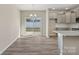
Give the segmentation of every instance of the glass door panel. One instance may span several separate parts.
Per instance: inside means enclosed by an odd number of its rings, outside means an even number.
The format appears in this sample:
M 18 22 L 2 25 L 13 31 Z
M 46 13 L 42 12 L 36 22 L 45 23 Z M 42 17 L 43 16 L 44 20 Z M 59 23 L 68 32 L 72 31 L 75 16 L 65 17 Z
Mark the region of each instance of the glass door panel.
M 26 32 L 39 33 L 41 31 L 41 27 L 40 24 L 41 26 L 40 18 L 29 18 L 27 19 L 26 20 Z

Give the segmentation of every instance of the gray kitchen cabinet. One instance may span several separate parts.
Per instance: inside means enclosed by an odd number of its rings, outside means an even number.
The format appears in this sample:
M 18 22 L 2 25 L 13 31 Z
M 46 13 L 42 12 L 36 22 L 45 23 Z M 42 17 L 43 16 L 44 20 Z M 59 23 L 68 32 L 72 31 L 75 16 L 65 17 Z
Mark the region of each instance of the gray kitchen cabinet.
M 65 23 L 65 14 L 59 14 L 57 20 L 58 18 L 57 22 L 60 23 Z
M 66 23 L 71 23 L 71 12 L 66 12 L 65 15 L 66 19 Z
M 75 13 L 71 13 L 71 23 L 76 23 L 76 14 Z
M 62 19 L 63 21 L 62 16 L 61 14 L 58 14 L 58 15 L 57 19 L 58 17 L 57 23 L 62 23 Z

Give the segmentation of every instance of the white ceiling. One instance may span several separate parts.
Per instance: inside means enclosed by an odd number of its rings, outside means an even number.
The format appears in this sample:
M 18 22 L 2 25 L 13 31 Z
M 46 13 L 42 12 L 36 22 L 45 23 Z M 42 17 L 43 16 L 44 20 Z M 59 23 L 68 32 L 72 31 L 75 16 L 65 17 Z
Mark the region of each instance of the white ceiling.
M 65 8 L 67 8 L 71 9 L 79 6 L 78 4 L 18 4 L 15 6 L 17 6 L 19 10 L 44 10 L 48 8 L 56 8 L 58 10 L 65 10 Z

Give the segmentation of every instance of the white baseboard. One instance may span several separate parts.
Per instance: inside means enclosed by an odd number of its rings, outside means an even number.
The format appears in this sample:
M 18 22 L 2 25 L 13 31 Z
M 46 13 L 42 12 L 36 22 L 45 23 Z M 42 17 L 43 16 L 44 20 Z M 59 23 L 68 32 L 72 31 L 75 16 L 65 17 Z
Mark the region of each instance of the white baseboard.
M 1 51 L 0 50 L 0 55 L 10 46 L 18 39 L 16 38 L 20 38 L 20 36 L 17 37 L 9 44 Z

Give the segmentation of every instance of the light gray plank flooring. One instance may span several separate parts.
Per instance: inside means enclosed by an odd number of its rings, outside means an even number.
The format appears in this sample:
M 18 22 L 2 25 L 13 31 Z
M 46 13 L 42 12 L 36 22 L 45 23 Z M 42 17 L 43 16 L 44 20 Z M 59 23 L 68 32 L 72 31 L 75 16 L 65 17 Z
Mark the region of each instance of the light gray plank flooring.
M 64 37 L 64 55 L 79 55 L 79 36 L 73 36 L 71 37 Z
M 56 37 L 47 38 L 43 36 L 24 36 L 26 37 L 22 37 L 18 39 L 5 51 L 4 52 L 2 55 L 58 55 L 59 54 L 57 46 L 57 41 Z

